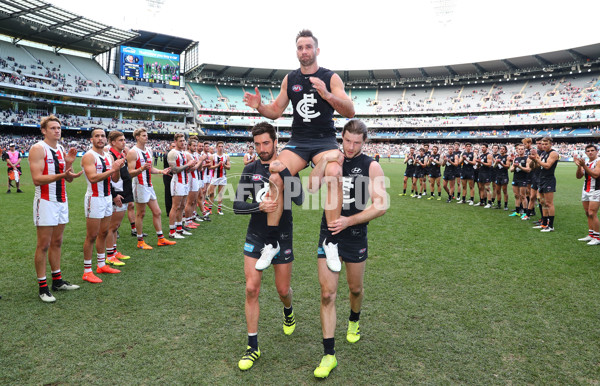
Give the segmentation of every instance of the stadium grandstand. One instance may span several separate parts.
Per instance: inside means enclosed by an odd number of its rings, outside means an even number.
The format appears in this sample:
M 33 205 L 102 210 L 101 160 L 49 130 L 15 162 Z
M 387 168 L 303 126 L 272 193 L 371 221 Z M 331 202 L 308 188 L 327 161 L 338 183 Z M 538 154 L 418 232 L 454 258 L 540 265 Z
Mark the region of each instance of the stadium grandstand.
M 249 129 L 262 118 L 242 101 L 244 92 L 258 86 L 265 104 L 277 98 L 281 82 L 289 70 L 230 66 L 203 63 L 197 41 L 146 31 L 125 31 L 102 24 L 38 0 L 0 0 L 0 127 L 16 136 L 36 134 L 40 117 L 53 113 L 62 119 L 66 129 L 78 133 L 97 127 L 129 132 L 142 125 L 162 139 L 176 132 L 239 143 L 249 141 Z M 469 140 L 474 141 L 515 142 L 526 136 L 551 136 L 568 144 L 589 141 L 600 136 L 600 43 L 561 51 L 484 62 L 432 67 L 382 70 L 338 71 L 355 105 L 357 116 L 367 123 L 373 141 L 381 143 L 394 157 L 402 155 L 403 143 L 425 142 L 438 143 Z M 289 139 L 292 113 L 290 106 L 281 118 L 272 122 L 278 129 L 282 140 Z M 341 130 L 347 119 L 336 116 L 336 127 Z M 149 52 L 165 54 L 151 61 L 145 55 Z

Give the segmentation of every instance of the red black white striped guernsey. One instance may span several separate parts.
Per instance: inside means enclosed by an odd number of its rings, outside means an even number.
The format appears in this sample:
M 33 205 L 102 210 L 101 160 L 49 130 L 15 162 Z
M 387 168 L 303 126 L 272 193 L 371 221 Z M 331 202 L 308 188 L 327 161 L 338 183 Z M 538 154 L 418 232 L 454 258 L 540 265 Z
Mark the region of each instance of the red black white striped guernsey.
M 216 165 L 222 162 L 222 164 L 218 167 L 214 169 L 214 178 L 218 178 L 225 177 L 226 175 L 226 171 L 225 167 L 224 167 L 227 162 L 228 156 L 227 154 L 223 154 L 219 156 L 218 154 L 214 154 L 214 164 L 212 165 Z
M 87 187 L 87 191 L 85 195 L 95 197 L 105 197 L 111 195 L 111 179 L 110 175 L 107 179 L 93 183 L 89 181 L 86 174 Z M 91 148 L 86 154 L 90 153 L 94 155 L 95 159 L 95 163 L 96 173 L 100 174 L 105 172 L 112 167 L 112 158 L 108 152 L 103 152 L 103 154 L 99 154 Z
M 594 178 L 586 172 L 585 175 L 583 190 L 586 192 L 589 192 L 600 189 L 600 178 Z M 586 162 L 586 166 L 591 170 L 595 169 L 598 159 L 595 160 L 591 162 Z
M 178 173 L 174 173 L 173 178 L 177 178 L 177 182 L 182 184 L 186 184 L 188 183 L 188 179 L 187 170 L 182 170 Z M 186 158 L 184 152 L 176 150 L 173 150 L 176 152 L 177 156 L 176 161 L 176 165 L 177 167 L 181 167 L 186 164 Z
M 142 150 L 136 146 L 132 148 L 136 153 L 137 157 L 136 162 L 136 169 L 140 169 L 148 162 L 152 167 L 152 157 L 150 149 Z M 152 187 L 151 174 L 151 169 L 143 171 L 134 178 L 134 183 L 145 186 Z
M 45 153 L 44 160 L 44 168 L 42 174 L 45 175 L 55 175 L 64 173 L 66 165 L 64 148 L 60 145 L 55 148 L 50 147 L 45 141 L 38 142 L 43 148 Z M 67 202 L 66 186 L 64 178 L 51 183 L 35 187 L 35 198 L 55 202 Z

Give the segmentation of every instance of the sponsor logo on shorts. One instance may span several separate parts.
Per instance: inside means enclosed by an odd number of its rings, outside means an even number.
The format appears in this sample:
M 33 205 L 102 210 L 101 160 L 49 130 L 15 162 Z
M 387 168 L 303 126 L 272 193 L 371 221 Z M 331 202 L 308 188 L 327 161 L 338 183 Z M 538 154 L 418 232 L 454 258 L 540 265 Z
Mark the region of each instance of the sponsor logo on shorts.
M 318 250 L 318 254 L 322 255 L 325 254 L 324 249 L 321 247 L 319 247 Z
M 297 84 L 292 86 L 292 90 L 295 92 L 301 92 L 303 89 L 302 85 Z
M 254 245 L 247 243 L 245 243 L 244 246 L 244 250 L 248 252 L 253 252 L 254 248 Z
M 366 252 L 367 248 L 363 248 L 359 250 L 360 255 L 361 254 L 364 254 Z
M 290 255 L 292 251 L 291 249 L 288 249 L 284 251 L 285 256 L 286 255 Z

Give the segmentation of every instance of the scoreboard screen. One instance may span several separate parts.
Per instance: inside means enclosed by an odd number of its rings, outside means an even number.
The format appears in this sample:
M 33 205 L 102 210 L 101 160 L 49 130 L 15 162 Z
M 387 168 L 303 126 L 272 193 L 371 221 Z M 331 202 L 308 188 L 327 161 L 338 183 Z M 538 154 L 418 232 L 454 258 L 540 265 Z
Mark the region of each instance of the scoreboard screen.
M 120 46 L 120 54 L 119 65 L 120 71 L 119 75 L 122 80 L 131 81 L 138 81 L 157 84 L 164 84 L 174 86 L 180 86 L 180 55 L 163 52 L 144 49 L 125 46 Z

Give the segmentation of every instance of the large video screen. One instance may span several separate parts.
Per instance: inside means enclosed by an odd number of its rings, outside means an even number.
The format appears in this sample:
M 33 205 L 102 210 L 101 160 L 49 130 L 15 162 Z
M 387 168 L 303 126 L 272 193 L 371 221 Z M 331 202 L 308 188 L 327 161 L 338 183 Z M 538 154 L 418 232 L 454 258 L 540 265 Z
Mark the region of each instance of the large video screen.
M 179 86 L 180 82 L 180 55 L 144 49 L 125 46 L 120 46 L 120 76 L 122 80 L 137 81 L 175 86 Z

